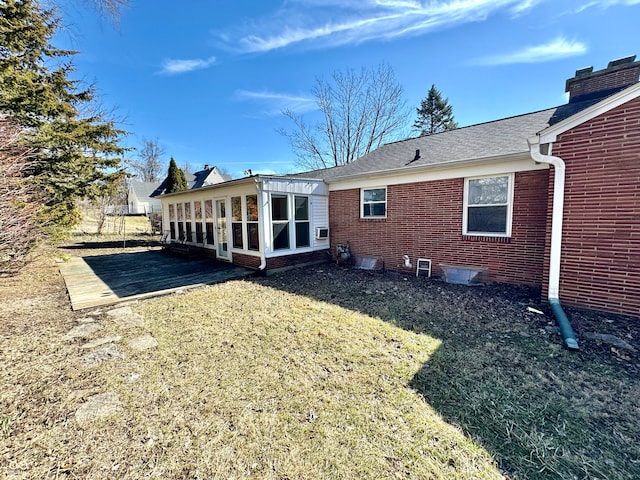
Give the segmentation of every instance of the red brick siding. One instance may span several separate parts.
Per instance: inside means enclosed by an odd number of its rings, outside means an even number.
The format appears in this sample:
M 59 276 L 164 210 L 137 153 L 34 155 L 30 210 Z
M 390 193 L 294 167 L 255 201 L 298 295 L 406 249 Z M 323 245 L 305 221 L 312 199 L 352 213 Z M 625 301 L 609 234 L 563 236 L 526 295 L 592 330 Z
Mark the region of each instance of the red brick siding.
M 258 269 L 260 265 L 261 261 L 260 257 L 248 255 L 237 253 L 232 253 L 232 260 L 234 264 L 244 267 L 249 268 Z
M 560 297 L 563 303 L 592 309 L 640 316 L 640 99 L 636 99 L 584 123 L 561 135 L 553 149 L 553 154 L 561 157 L 566 162 L 566 184 L 561 273 Z
M 573 79 L 568 82 L 568 91 L 572 98 L 596 92 L 608 90 L 614 88 L 630 85 L 637 82 L 640 75 L 640 64 L 630 68 L 615 70 L 611 72 L 600 75 L 595 75 L 591 77 Z
M 331 258 L 327 250 L 319 250 L 321 251 L 316 251 L 290 255 L 268 258 L 267 259 L 267 270 L 270 270 L 295 266 L 310 263 L 328 262 Z
M 410 256 L 414 265 L 417 257 L 432 258 L 434 275 L 442 274 L 437 264 L 442 263 L 485 267 L 489 268 L 489 280 L 540 286 L 542 279 L 548 183 L 548 170 L 516 173 L 512 235 L 511 239 L 486 239 L 479 237 L 462 237 L 463 194 L 464 182 L 462 178 L 447 180 L 396 185 L 388 185 L 387 190 L 387 218 L 383 220 L 360 220 L 360 191 L 356 189 L 330 192 L 329 208 L 332 246 L 349 241 L 353 255 L 374 255 L 383 257 L 386 269 L 403 271 L 402 258 L 405 254 Z

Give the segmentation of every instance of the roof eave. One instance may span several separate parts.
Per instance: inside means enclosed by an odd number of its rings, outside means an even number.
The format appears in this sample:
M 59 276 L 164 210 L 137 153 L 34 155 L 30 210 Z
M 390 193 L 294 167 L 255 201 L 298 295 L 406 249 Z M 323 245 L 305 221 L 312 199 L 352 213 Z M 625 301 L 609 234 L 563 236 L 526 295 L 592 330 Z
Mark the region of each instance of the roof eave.
M 445 162 L 441 162 L 434 164 L 407 166 L 391 169 L 379 170 L 338 177 L 324 181 L 329 184 L 334 183 L 362 178 L 380 177 L 398 174 L 409 174 L 432 170 L 440 170 L 461 167 L 475 164 L 484 163 L 506 162 L 514 160 L 531 159 L 528 149 L 526 151 L 510 153 L 510 154 L 467 159 Z

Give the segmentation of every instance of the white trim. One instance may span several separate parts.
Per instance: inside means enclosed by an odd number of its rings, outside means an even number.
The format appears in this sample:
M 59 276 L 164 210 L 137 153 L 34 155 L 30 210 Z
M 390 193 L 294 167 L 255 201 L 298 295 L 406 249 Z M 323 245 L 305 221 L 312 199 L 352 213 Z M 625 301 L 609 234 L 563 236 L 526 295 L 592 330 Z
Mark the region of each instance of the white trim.
M 565 119 L 552 126 L 543 129 L 539 134 L 539 144 L 551 143 L 556 141 L 559 135 L 577 126 L 628 102 L 640 96 L 640 83 L 637 83 L 617 93 L 612 95 L 593 105 Z
M 386 185 L 379 185 L 372 187 L 366 187 L 360 188 L 360 219 L 366 220 L 379 219 L 387 219 L 388 201 L 388 190 Z M 385 198 L 384 203 L 385 207 L 385 215 L 374 215 L 364 216 L 364 206 L 365 205 L 364 198 L 364 194 L 365 190 L 378 190 L 383 189 L 385 192 Z M 378 201 L 372 202 L 365 202 L 369 204 L 375 203 L 379 204 L 384 202 Z
M 376 175 L 354 178 L 350 177 L 342 180 L 329 181 L 329 190 L 334 191 L 365 188 L 374 188 L 383 184 L 387 186 L 470 177 L 475 176 L 491 176 L 506 173 L 528 171 L 545 170 L 549 169 L 549 164 L 538 164 L 532 161 L 531 157 L 527 151 L 522 156 L 516 155 L 489 163 L 455 165 L 440 165 L 438 169 L 434 166 L 417 170 L 408 170 L 397 172 L 382 172 Z
M 513 209 L 515 173 L 505 173 L 505 174 L 468 177 L 464 179 L 463 196 L 463 207 L 462 230 L 463 235 L 507 238 L 511 237 L 512 231 Z M 493 178 L 495 177 L 507 177 L 508 181 L 507 204 L 506 202 L 507 214 L 505 229 L 505 233 L 495 232 L 468 232 L 468 206 L 469 182 L 472 180 L 476 180 L 486 178 Z M 506 206 L 501 204 L 495 206 Z

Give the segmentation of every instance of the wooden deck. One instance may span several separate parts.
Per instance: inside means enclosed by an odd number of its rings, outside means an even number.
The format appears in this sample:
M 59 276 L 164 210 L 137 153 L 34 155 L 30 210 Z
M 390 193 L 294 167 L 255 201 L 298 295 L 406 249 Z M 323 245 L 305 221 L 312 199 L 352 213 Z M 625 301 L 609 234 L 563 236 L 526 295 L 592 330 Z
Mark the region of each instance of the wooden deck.
M 163 295 L 180 290 L 221 282 L 250 275 L 252 270 L 208 259 L 187 260 L 186 258 L 167 256 L 156 250 L 80 257 L 73 257 L 67 262 L 60 265 L 60 270 L 66 284 L 73 310 L 78 310 L 100 306 L 110 305 L 126 301 Z

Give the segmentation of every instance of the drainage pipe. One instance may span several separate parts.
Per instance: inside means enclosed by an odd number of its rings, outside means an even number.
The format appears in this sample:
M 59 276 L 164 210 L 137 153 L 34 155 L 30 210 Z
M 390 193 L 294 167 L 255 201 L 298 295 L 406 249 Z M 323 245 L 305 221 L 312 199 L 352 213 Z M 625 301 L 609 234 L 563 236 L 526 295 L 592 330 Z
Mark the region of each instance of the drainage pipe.
M 259 222 L 259 237 L 260 235 L 260 231 L 264 232 L 265 230 L 263 222 L 267 217 L 265 213 L 265 205 L 266 203 L 263 197 L 264 197 L 265 193 L 262 187 L 262 182 L 258 176 L 256 176 L 255 182 L 258 193 L 257 197 L 259 204 L 261 207 L 258 218 L 263 220 Z M 267 263 L 265 249 L 266 251 L 266 245 L 264 241 L 264 236 L 263 234 L 261 239 L 260 237 L 260 254 L 261 262 L 258 268 L 258 272 L 262 272 L 265 270 Z
M 540 138 L 536 136 L 528 139 L 531 158 L 536 162 L 548 164 L 554 166 L 554 178 L 551 235 L 548 294 L 548 300 L 552 311 L 555 317 L 566 347 L 573 350 L 578 350 L 579 348 L 575 333 L 560 303 L 559 295 L 560 275 L 560 266 L 562 239 L 562 228 L 564 208 L 565 174 L 565 163 L 560 157 L 544 154 L 540 150 Z

